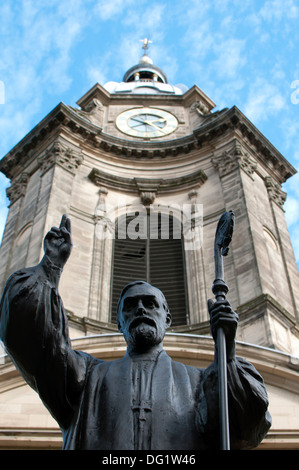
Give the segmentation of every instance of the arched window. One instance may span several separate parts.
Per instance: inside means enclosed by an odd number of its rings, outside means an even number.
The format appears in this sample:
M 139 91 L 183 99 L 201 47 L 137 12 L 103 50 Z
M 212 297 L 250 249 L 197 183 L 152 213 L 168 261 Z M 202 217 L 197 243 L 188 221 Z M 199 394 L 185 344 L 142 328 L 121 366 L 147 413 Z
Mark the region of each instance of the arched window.
M 120 216 L 116 223 L 116 235 L 114 245 L 111 314 L 111 321 L 116 323 L 116 307 L 121 290 L 127 283 L 137 280 L 145 280 L 162 291 L 167 299 L 172 316 L 172 326 L 186 324 L 188 315 L 187 306 L 187 298 L 185 280 L 184 248 L 180 221 L 171 215 L 162 213 L 146 214 L 135 213 Z

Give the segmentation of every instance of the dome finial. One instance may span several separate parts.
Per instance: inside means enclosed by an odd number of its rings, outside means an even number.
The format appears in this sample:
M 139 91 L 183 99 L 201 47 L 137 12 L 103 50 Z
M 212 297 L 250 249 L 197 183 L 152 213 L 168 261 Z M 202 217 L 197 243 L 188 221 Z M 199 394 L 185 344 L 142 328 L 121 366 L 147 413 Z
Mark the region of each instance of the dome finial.
M 147 38 L 143 38 L 145 39 L 141 39 L 140 42 L 143 42 L 143 44 L 142 48 L 144 49 L 144 53 L 146 54 L 146 50 L 149 48 L 149 44 L 153 42 L 151 41 Z
M 153 42 L 148 39 L 149 38 L 145 38 L 140 40 L 140 42 L 144 42 L 143 43 L 142 49 L 144 49 L 144 53 L 140 60 L 140 63 L 151 63 L 152 65 L 153 61 L 148 57 L 147 52 L 148 48 L 149 50 L 149 44 Z

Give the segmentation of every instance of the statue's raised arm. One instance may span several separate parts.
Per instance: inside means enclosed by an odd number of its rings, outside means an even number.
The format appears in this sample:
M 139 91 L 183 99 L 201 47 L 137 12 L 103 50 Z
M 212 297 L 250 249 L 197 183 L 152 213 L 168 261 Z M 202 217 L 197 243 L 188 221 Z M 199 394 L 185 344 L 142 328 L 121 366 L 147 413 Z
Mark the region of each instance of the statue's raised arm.
M 7 352 L 22 375 L 31 387 L 35 389 L 60 425 L 64 427 L 71 418 L 72 412 L 72 401 L 75 402 L 82 385 L 80 381 L 84 375 L 85 366 L 83 361 L 71 347 L 68 330 L 68 324 L 62 301 L 58 292 L 58 286 L 63 267 L 70 255 L 72 249 L 71 226 L 70 219 L 63 214 L 59 228 L 53 226 L 44 238 L 44 255 L 40 263 L 33 267 L 21 269 L 10 276 L 5 286 L 0 305 L 0 337 L 3 342 Z

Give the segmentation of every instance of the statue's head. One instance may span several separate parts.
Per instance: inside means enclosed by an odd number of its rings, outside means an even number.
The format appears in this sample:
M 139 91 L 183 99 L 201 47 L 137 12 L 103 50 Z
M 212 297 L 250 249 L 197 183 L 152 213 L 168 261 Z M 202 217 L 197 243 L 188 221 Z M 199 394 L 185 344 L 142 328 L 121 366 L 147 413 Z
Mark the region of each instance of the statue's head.
M 145 350 L 152 346 L 162 343 L 166 330 L 171 324 L 171 316 L 165 296 L 159 289 L 143 281 L 134 281 L 123 288 L 118 302 L 117 311 L 117 321 L 119 331 L 123 333 L 125 339 L 128 345 L 136 350 Z

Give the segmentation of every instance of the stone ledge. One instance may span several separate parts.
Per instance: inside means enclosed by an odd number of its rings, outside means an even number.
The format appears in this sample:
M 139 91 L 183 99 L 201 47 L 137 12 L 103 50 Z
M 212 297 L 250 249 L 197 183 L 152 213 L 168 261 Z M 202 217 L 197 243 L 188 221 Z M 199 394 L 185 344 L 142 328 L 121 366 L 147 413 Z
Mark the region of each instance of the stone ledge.
M 279 430 L 271 429 L 262 442 L 257 448 L 256 450 L 299 450 L 299 429 L 295 430 Z
M 60 429 L 32 428 L 23 429 L 13 428 L 0 428 L 0 449 L 3 450 L 62 450 L 62 435 Z

